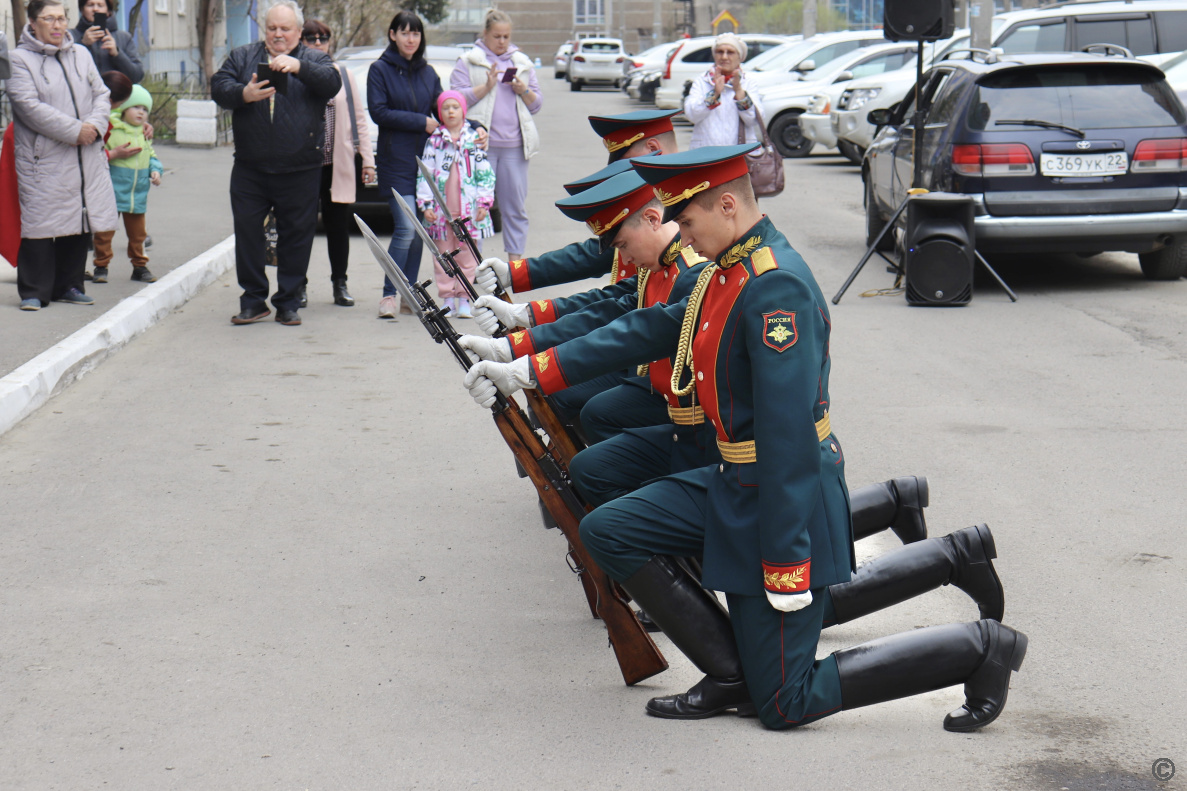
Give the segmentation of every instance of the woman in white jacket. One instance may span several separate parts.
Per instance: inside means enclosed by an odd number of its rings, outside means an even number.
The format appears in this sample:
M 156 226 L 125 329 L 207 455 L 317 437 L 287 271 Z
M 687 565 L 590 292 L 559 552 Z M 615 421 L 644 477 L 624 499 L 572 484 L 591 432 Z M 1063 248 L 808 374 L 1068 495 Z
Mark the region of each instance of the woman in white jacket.
M 528 187 L 528 162 L 539 150 L 539 136 L 532 116 L 542 108 L 542 97 L 532 60 L 511 43 L 511 19 L 505 12 L 492 8 L 486 15 L 483 34 L 468 53 L 458 60 L 450 79 L 450 87 L 465 96 L 469 109 L 467 118 L 489 129 L 488 157 L 495 172 L 496 201 L 503 221 L 503 246 L 510 260 L 525 257 L 529 225 L 525 206 Z
M 758 97 L 750 91 L 748 82 L 741 68 L 748 51 L 746 43 L 735 34 L 726 32 L 715 39 L 713 51 L 714 67 L 694 80 L 690 91 L 684 102 L 684 114 L 694 126 L 689 148 L 693 149 L 705 146 L 736 145 L 739 141 L 739 124 L 745 125 L 745 141 L 756 141 L 761 137 L 757 125 L 756 109 Z
M 52 301 L 92 305 L 94 300 L 83 292 L 83 280 L 89 235 L 94 232 L 116 230 L 117 211 L 102 136 L 108 129 L 109 94 L 88 51 L 72 41 L 66 10 L 59 0 L 32 0 L 28 7 L 29 21 L 12 56 L 12 75 L 7 86 L 14 112 L 14 147 L 21 215 L 21 245 L 18 257 L 18 288 L 22 310 L 37 310 Z

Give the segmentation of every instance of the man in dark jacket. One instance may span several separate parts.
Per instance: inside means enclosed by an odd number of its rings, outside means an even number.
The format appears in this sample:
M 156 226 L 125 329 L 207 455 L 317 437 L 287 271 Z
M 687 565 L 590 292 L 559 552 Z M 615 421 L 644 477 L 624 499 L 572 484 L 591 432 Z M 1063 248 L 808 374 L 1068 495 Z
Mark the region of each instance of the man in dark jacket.
M 72 33 L 74 40 L 86 47 L 92 56 L 101 75 L 109 71 L 119 71 L 129 78 L 133 84 L 143 81 L 144 70 L 136 52 L 131 33 L 118 30 L 114 19 L 115 3 L 107 0 L 79 0 L 80 20 Z M 96 25 L 94 17 L 97 12 L 107 17 L 106 25 Z
M 303 16 L 293 0 L 278 0 L 266 14 L 264 41 L 234 49 L 211 81 L 212 98 L 222 107 L 233 110 L 235 157 L 230 186 L 236 243 L 237 276 L 244 293 L 240 299 L 241 312 L 232 318 L 232 324 L 250 324 L 267 318 L 268 279 L 265 270 L 264 218 L 272 210 L 277 219 L 277 292 L 272 298 L 278 322 L 290 326 L 302 323 L 297 310 L 305 279 L 315 230 L 323 154 L 325 106 L 341 89 L 341 78 L 328 55 L 300 44 Z M 267 64 L 274 73 L 282 73 L 274 87 L 257 76 L 261 64 Z

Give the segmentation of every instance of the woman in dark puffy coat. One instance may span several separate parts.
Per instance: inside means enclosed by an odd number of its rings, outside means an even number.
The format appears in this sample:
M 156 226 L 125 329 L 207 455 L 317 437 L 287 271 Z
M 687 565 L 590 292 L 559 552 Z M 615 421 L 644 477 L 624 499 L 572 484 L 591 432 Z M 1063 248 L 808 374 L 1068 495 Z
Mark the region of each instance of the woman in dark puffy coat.
M 414 12 L 401 11 L 392 19 L 389 29 L 389 46 L 379 60 L 370 67 L 367 83 L 368 111 L 379 128 L 377 159 L 378 181 L 382 194 L 389 197 L 393 188 L 412 207 L 416 207 L 415 194 L 417 167 L 415 159 L 423 151 L 428 135 L 440 125 L 434 114 L 436 100 L 442 89 L 438 75 L 424 58 L 425 46 L 422 21 Z M 388 253 L 412 283 L 418 278 L 422 246 L 411 224 L 392 197 L 389 202 L 395 225 Z M 409 306 L 397 308 L 398 300 L 394 286 L 386 278 L 379 310 L 380 318 L 393 318 L 398 308 L 411 313 Z

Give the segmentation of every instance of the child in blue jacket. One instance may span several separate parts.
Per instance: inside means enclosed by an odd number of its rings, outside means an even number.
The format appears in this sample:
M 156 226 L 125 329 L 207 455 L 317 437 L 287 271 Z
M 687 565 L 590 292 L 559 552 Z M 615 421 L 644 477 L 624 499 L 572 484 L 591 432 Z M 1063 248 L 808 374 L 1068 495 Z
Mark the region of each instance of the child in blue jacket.
M 152 107 L 152 96 L 141 85 L 133 85 L 130 97 L 110 114 L 112 127 L 106 141 L 106 147 L 109 152 L 127 143 L 131 143 L 134 156 L 110 160 L 110 171 L 117 204 L 128 239 L 128 255 L 133 267 L 132 281 L 153 282 L 157 279 L 147 267 L 148 259 L 145 253 L 147 197 L 150 185 L 159 186 L 163 169 L 144 133 L 144 126 Z M 113 256 L 112 245 L 114 231 L 94 233 L 94 283 L 107 282 L 108 265 Z

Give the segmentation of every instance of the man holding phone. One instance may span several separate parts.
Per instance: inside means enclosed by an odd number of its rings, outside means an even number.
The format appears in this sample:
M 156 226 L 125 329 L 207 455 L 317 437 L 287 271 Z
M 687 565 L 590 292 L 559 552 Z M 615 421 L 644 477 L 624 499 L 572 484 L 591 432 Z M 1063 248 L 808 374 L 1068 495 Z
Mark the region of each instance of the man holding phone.
M 328 55 L 300 43 L 304 17 L 294 0 L 279 0 L 270 7 L 265 18 L 264 41 L 235 48 L 211 80 L 211 97 L 221 106 L 233 111 L 235 158 L 230 187 L 236 242 L 236 262 L 239 284 L 243 288 L 239 313 L 231 319 L 234 325 L 257 323 L 272 314 L 267 305 L 269 282 L 265 267 L 264 218 L 272 210 L 277 220 L 277 291 L 272 297 L 277 322 L 291 327 L 302 323 L 297 311 L 304 286 L 317 219 L 317 208 L 324 151 L 326 103 L 343 87 L 340 75 Z M 273 77 L 283 74 L 283 92 L 260 77 L 261 63 L 267 66 Z
M 143 79 L 144 71 L 130 33 L 118 30 L 114 16 L 117 6 L 114 0 L 79 0 L 80 19 L 72 34 L 74 40 L 87 48 L 95 62 L 100 75 L 109 71 L 120 71 L 133 83 L 138 83 Z

